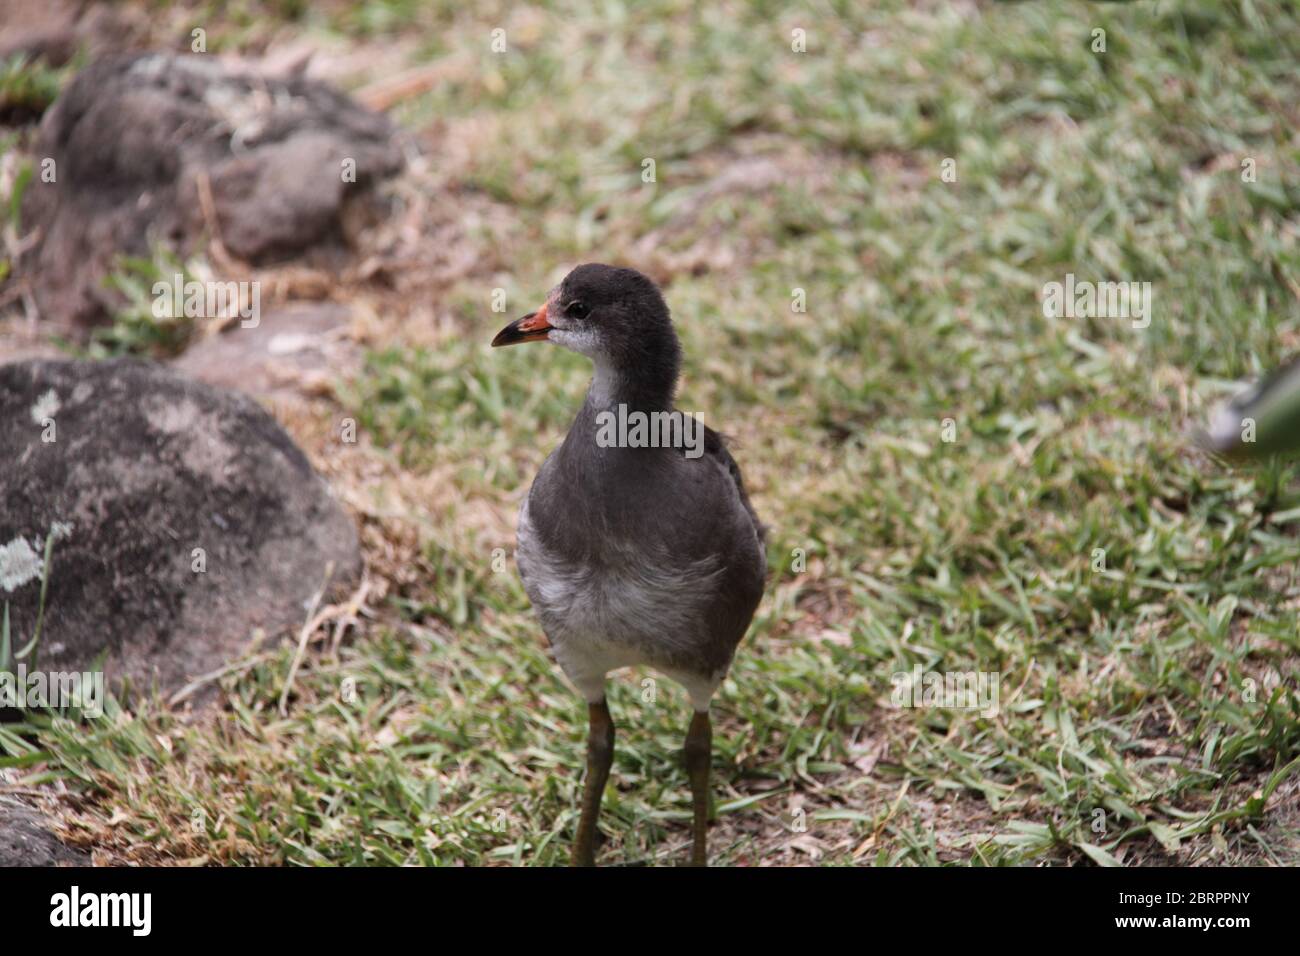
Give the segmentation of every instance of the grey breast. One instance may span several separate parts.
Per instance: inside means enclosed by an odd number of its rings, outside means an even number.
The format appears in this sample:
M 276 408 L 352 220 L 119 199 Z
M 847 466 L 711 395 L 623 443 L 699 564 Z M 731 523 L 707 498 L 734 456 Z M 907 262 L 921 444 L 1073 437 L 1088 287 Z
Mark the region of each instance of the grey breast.
M 679 450 L 641 449 L 655 454 L 622 457 L 563 447 L 548 457 L 520 510 L 517 559 L 524 585 L 551 642 L 607 642 L 627 649 L 634 661 L 706 673 L 727 667 L 761 597 L 765 567 L 761 528 L 743 492 L 734 463 L 719 441 L 699 459 L 686 459 Z

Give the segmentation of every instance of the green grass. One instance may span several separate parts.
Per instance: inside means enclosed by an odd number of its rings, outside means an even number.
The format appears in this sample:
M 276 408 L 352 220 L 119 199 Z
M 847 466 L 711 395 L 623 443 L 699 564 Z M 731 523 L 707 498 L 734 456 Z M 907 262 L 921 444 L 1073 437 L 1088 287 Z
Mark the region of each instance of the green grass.
M 33 62 L 22 56 L 11 56 L 0 60 L 0 115 L 11 121 L 39 115 L 55 100 L 62 84 L 77 65 L 52 68 L 42 60 Z
M 1298 863 L 1300 498 L 1292 465 L 1233 471 L 1190 449 L 1185 432 L 1229 386 L 1300 350 L 1297 8 L 1289 2 L 1206 3 L 828 4 L 793 12 L 784 5 L 605 4 L 595 16 L 562 2 L 539 14 L 400 2 L 294 11 L 295 23 L 373 43 L 418 31 L 427 56 L 460 62 L 434 90 L 397 107 L 400 122 L 429 136 L 442 201 L 497 216 L 452 216 L 476 264 L 435 290 L 440 332 L 407 300 L 380 298 L 398 330 L 349 375 L 323 422 L 354 415 L 383 478 L 359 485 L 372 561 L 390 542 L 409 562 L 353 641 L 308 659 L 283 718 L 276 707 L 293 651 L 262 651 L 221 681 L 230 706 L 193 725 L 148 702 L 89 728 L 54 718 L 4 736 L 36 777 L 63 780 L 80 798 L 74 819 L 126 857 L 286 863 L 556 864 L 567 860 L 581 778 L 586 712 L 549 661 L 512 563 L 494 570 L 493 550 L 511 548 L 514 508 L 541 460 L 563 434 L 589 374 L 583 360 L 551 349 L 487 350 L 493 331 L 538 301 L 569 265 L 593 259 L 636 264 L 663 280 L 688 356 L 679 404 L 731 435 L 770 537 L 768 594 L 715 705 L 716 863 Z M 636 671 L 610 684 L 618 746 L 603 818 L 605 863 L 684 860 L 690 792 L 678 756 L 689 711 L 680 689 Z M 1155 316 L 1143 331 L 1120 319 L 1044 319 L 1041 289 L 1066 276 L 1152 282 Z M 1001 674 L 999 715 L 891 705 L 892 674 L 930 669 Z M 504 57 L 489 52 L 489 31 L 503 25 L 512 41 Z M 489 311 L 492 288 L 507 288 L 510 312 Z M 790 52 L 793 28 L 808 30 L 808 53 Z M 640 182 L 644 157 L 656 159 L 657 183 Z M 792 288 L 806 290 L 807 313 L 791 311 Z M 1107 53 L 1089 49 L 1095 27 L 1107 31 Z M 956 183 L 939 178 L 946 157 L 957 159 Z M 311 447 L 319 461 L 339 452 L 327 441 Z
M 183 286 L 196 280 L 193 263 L 185 263 L 165 249 L 155 249 L 149 257 L 119 256 L 112 272 L 105 277 L 104 285 L 120 295 L 123 304 L 115 310 L 110 323 L 92 330 L 87 354 L 98 359 L 135 353 L 162 359 L 178 355 L 196 337 L 198 324 L 195 319 L 177 311 L 170 297 L 178 275 Z M 161 317 L 155 315 L 157 296 L 154 289 L 158 283 L 165 283 L 166 306 Z

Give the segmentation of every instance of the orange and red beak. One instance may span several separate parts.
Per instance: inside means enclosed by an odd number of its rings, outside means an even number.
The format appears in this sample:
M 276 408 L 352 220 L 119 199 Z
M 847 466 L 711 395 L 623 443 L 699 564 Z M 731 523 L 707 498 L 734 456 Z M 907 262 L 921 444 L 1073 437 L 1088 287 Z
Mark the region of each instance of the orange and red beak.
M 533 341 L 545 341 L 548 337 L 548 333 L 552 327 L 547 320 L 547 308 L 544 304 L 540 309 L 524 316 L 502 329 L 492 340 L 491 347 L 498 347 Z

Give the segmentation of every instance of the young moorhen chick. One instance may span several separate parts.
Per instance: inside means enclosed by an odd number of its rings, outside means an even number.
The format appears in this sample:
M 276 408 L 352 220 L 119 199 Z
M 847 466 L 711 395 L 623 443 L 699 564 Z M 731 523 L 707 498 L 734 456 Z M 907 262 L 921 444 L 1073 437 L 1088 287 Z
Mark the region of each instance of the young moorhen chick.
M 672 410 L 681 352 L 665 301 L 652 280 L 632 269 L 589 263 L 573 270 L 538 309 L 500 330 L 493 347 L 543 340 L 588 356 L 595 372 L 583 404 L 561 445 L 544 461 L 519 513 L 517 558 L 522 580 L 562 669 L 589 704 L 587 775 L 573 860 L 576 865 L 594 865 L 598 810 L 613 757 L 614 729 L 603 690 L 607 673 L 626 666 L 647 665 L 683 685 L 695 710 L 683 748 L 694 808 L 692 864 L 705 866 L 711 751 L 710 700 L 722 681 L 763 593 L 766 566 L 763 529 L 745 492 L 739 468 L 717 433 L 685 417 L 672 442 L 656 442 L 625 428 L 622 441 L 611 441 L 611 414 L 633 422 L 638 412 L 654 423 Z

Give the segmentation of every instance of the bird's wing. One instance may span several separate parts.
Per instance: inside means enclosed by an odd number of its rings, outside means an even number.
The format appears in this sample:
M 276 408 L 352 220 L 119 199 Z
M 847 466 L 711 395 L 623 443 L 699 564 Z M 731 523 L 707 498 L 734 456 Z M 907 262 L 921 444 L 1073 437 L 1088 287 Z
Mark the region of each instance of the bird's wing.
M 705 425 L 704 430 L 705 440 L 704 444 L 705 455 L 718 462 L 729 474 L 734 484 L 740 500 L 753 525 L 760 547 L 766 542 L 766 528 L 759 519 L 752 505 L 744 485 L 742 474 L 738 465 L 726 446 L 726 437 Z

